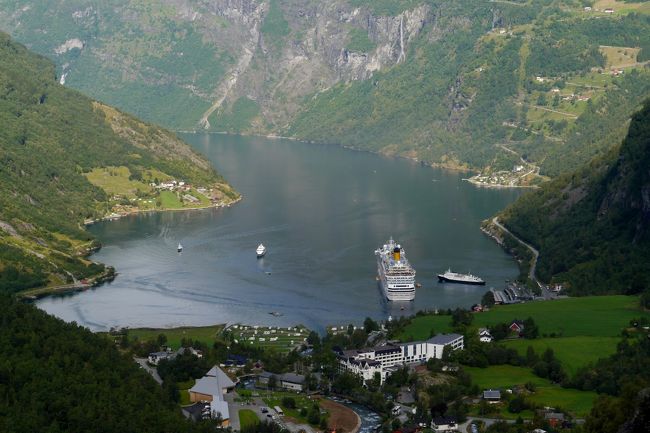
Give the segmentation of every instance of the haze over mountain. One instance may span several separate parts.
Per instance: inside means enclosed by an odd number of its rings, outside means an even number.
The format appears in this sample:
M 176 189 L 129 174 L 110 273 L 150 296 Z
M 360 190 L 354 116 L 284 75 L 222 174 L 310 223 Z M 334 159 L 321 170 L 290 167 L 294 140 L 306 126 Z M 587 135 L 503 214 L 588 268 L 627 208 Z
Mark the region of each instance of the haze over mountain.
M 605 13 L 600 1 L 556 0 L 520 0 L 497 2 L 482 0 L 215 0 L 157 0 L 149 2 L 122 0 L 104 4 L 86 0 L 43 2 L 0 0 L 0 26 L 33 49 L 55 60 L 59 80 L 96 98 L 153 122 L 175 129 L 205 128 L 221 131 L 285 135 L 403 156 L 452 167 L 470 167 L 492 172 L 524 163 L 530 174 L 522 183 L 536 183 L 604 154 L 625 136 L 627 119 L 650 93 L 647 61 L 650 57 L 650 10 L 648 1 L 617 3 L 613 13 Z

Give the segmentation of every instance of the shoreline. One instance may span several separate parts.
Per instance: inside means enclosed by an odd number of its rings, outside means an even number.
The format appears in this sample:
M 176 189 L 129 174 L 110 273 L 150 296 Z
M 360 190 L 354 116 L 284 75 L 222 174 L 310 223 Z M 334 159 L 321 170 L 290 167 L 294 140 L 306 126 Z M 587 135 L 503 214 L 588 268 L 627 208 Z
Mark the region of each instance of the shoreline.
M 222 208 L 226 208 L 241 201 L 243 198 L 242 194 L 238 198 L 227 203 L 221 202 L 203 206 L 184 208 L 154 209 L 138 209 L 127 212 L 109 214 L 101 218 L 92 220 L 85 220 L 83 224 L 84 226 L 88 226 L 100 222 L 117 220 L 132 215 L 161 212 L 167 212 L 190 211 Z
M 477 187 L 482 188 L 505 189 L 512 189 L 516 188 L 521 189 L 538 189 L 541 187 L 537 185 L 515 185 L 493 184 L 488 184 L 477 181 L 472 178 L 463 178 L 462 180 L 467 182 Z
M 85 283 L 78 281 L 68 284 L 32 288 L 24 290 L 15 294 L 16 298 L 26 301 L 36 301 L 51 296 L 77 293 L 103 285 L 105 282 L 112 281 L 117 277 L 118 273 L 112 266 L 106 266 L 106 270 L 99 274 L 83 279 L 89 281 Z M 203 210 L 215 208 L 225 208 L 237 203 L 243 199 L 242 194 L 238 198 L 226 203 L 222 202 L 204 206 L 188 208 L 172 209 L 157 209 L 135 210 L 123 213 L 113 213 L 99 219 L 91 220 L 87 220 L 83 222 L 83 227 L 86 228 L 91 225 L 100 222 L 117 220 L 128 216 L 149 213 Z M 101 249 L 101 246 L 92 250 L 84 257 L 89 257 Z
M 91 277 L 85 278 L 81 281 L 78 281 L 68 284 L 27 289 L 16 293 L 15 295 L 19 300 L 28 301 L 36 301 L 51 296 L 71 294 L 88 290 L 102 285 L 106 282 L 113 281 L 118 274 L 112 266 L 106 266 L 104 271 Z
M 479 170 L 472 168 L 433 162 L 427 162 L 417 158 L 397 154 L 381 153 L 383 152 L 367 149 L 363 149 L 348 145 L 334 143 L 330 143 L 313 140 L 308 140 L 291 137 L 272 134 L 257 134 L 233 133 L 221 131 L 199 130 L 174 130 L 175 133 L 190 134 L 197 134 L 202 133 L 207 134 L 224 135 L 259 138 L 272 139 L 283 139 L 308 144 L 324 145 L 329 146 L 334 146 L 348 150 L 368 153 L 384 157 L 407 160 L 421 165 L 424 167 L 435 168 L 455 172 L 473 173 Z

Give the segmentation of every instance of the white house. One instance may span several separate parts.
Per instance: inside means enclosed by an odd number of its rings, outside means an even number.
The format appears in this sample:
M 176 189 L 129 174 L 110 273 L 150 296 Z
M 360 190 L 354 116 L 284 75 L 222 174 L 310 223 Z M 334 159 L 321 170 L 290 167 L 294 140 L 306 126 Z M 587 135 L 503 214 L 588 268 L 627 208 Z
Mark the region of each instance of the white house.
M 487 328 L 479 328 L 478 333 L 480 342 L 491 343 L 494 339 L 490 332 Z
M 431 420 L 431 429 L 436 433 L 458 432 L 458 426 L 456 421 L 454 418 L 446 417 L 438 417 Z

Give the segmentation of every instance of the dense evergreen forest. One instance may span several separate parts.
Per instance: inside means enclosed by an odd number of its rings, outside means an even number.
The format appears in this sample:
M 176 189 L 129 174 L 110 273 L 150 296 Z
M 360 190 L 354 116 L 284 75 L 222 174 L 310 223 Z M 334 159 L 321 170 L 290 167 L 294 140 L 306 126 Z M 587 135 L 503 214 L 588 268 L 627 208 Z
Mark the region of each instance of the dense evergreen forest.
M 650 100 L 644 108 L 633 116 L 626 139 L 605 157 L 600 157 L 575 172 L 561 177 L 544 186 L 541 190 L 523 196 L 500 215 L 510 230 L 539 249 L 538 275 L 544 281 L 566 282 L 569 293 L 575 295 L 615 293 L 633 294 L 642 292 L 650 287 L 650 174 Z
M 179 409 L 153 380 L 128 357 L 119 353 L 112 342 L 73 323 L 69 324 L 50 316 L 31 305 L 22 304 L 6 295 L 0 295 L 0 417 L 0 431 L 8 433 L 43 432 L 121 432 L 179 432 L 214 431 L 214 426 L 191 424 L 184 419 Z
M 226 183 L 213 169 L 210 164 L 172 134 L 98 103 L 57 83 L 54 65 L 49 60 L 28 51 L 25 47 L 12 41 L 8 35 L 0 33 L 0 159 L 0 291 L 16 291 L 57 281 L 66 282 L 98 274 L 104 267 L 84 259 L 84 255 L 98 245 L 81 226 L 85 219 L 103 217 L 108 210 L 108 193 L 90 184 L 84 174 L 97 167 L 125 166 L 135 176 L 144 170 L 154 169 L 169 176 L 219 188 Z

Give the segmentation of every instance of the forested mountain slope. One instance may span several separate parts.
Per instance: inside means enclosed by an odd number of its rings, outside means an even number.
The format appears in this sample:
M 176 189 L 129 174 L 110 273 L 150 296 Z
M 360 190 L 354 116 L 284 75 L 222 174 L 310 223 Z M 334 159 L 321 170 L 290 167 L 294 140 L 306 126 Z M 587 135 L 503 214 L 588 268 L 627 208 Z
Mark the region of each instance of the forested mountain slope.
M 184 419 L 178 407 L 149 376 L 131 359 L 117 351 L 112 342 L 75 324 L 69 324 L 51 316 L 31 305 L 23 304 L 4 294 L 0 294 L 0 399 L 0 431 L 7 433 L 44 432 L 120 432 L 167 432 L 214 431 L 214 426 L 192 425 Z
M 49 60 L 32 53 L 5 34 L 0 34 L 0 162 L 0 291 L 17 291 L 36 286 L 65 283 L 102 273 L 103 266 L 84 259 L 85 254 L 97 245 L 82 226 L 84 220 L 102 217 L 115 205 L 125 201 L 131 210 L 139 208 L 137 196 L 155 198 L 157 193 L 148 185 L 153 177 L 178 179 L 211 188 L 213 204 L 231 202 L 237 196 L 206 160 L 169 132 L 140 121 L 64 87 L 55 82 L 55 67 Z M 116 179 L 115 173 L 100 170 L 111 170 L 125 174 L 123 181 L 128 185 L 134 184 L 133 198 L 119 197 L 109 188 L 94 186 L 89 180 L 98 172 L 110 180 Z
M 0 0 L 0 26 L 36 51 L 56 61 L 59 80 L 98 99 L 149 120 L 177 129 L 207 128 L 220 131 L 285 135 L 418 159 L 427 163 L 479 169 L 489 173 L 523 164 L 539 175 L 556 176 L 603 154 L 624 137 L 628 118 L 650 94 L 650 1 L 615 2 L 612 13 L 604 12 L 611 0 L 325 0 L 152 0 L 119 0 L 107 3 L 84 0 L 37 2 L 30 0 Z M 530 182 L 541 181 L 535 174 Z
M 607 293 L 639 293 L 650 286 L 650 100 L 644 108 L 633 116 L 626 139 L 606 156 L 596 159 L 586 166 L 571 174 L 563 176 L 543 186 L 540 190 L 523 196 L 500 215 L 502 222 L 513 232 L 539 249 L 540 255 L 537 271 L 543 281 L 567 282 L 570 294 Z

